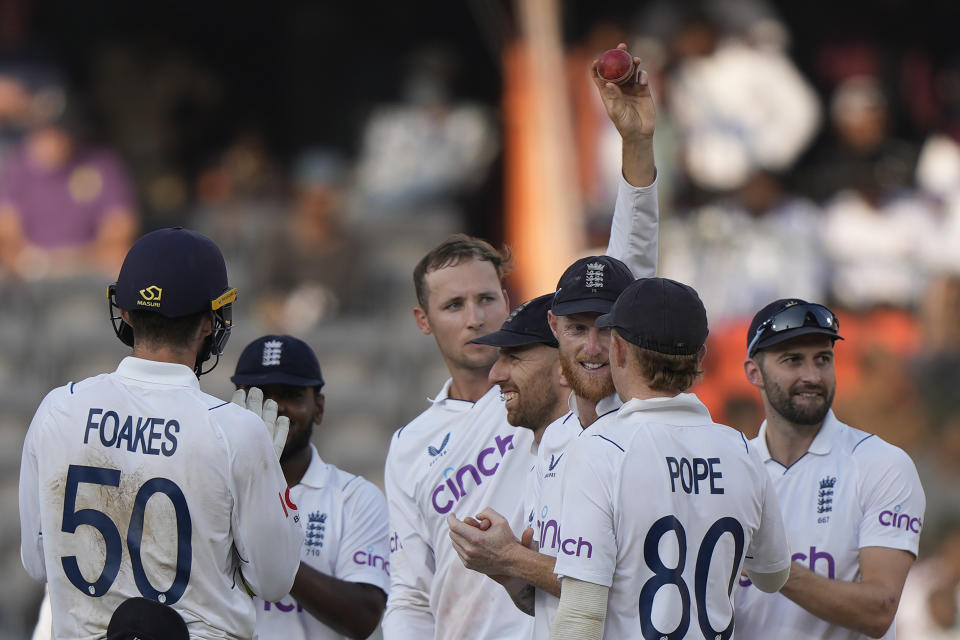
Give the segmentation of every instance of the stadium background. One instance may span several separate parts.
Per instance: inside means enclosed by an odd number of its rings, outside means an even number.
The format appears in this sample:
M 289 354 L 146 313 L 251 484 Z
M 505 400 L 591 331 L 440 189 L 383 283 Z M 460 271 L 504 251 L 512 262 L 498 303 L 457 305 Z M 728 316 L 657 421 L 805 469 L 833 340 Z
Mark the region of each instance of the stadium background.
M 650 64 L 659 105 L 657 145 L 662 218 L 661 259 L 664 275 L 690 281 L 703 293 L 712 319 L 706 382 L 699 389 L 717 418 L 754 435 L 759 424 L 756 393 L 743 380 L 741 367 L 748 310 L 797 291 L 841 309 L 837 411 L 844 420 L 907 448 L 920 468 L 928 498 L 921 569 L 908 583 L 901 610 L 902 638 L 932 637 L 929 602 L 943 593 L 944 578 L 930 567 L 950 567 L 946 598 L 956 603 L 960 526 L 960 199 L 960 57 L 954 34 L 960 7 L 950 2 L 711 2 L 695 11 L 683 3 L 543 0 L 387 3 L 50 1 L 0 1 L 0 76 L 62 94 L 84 141 L 114 149 L 132 176 L 139 232 L 180 223 L 207 232 L 225 249 L 232 282 L 241 289 L 234 334 L 223 362 L 202 383 L 207 391 L 227 398 L 235 358 L 246 341 L 271 330 L 306 338 L 318 353 L 327 381 L 327 417 L 314 437 L 324 458 L 379 483 L 390 433 L 420 411 L 447 376 L 431 339 L 416 332 L 410 313 L 414 300 L 409 274 L 420 255 L 449 233 L 462 230 L 513 245 L 519 257 L 509 284 L 515 302 L 551 289 L 554 274 L 581 252 L 602 251 L 618 158 L 616 136 L 605 126 L 584 73 L 591 56 L 623 39 Z M 30 417 L 47 389 L 113 368 L 125 351 L 109 329 L 103 292 L 111 277 L 91 266 L 63 277 L 37 272 L 3 276 L 0 360 L 0 638 L 24 638 L 31 627 L 41 592 L 19 566 L 16 486 L 20 447 Z M 886 115 L 873 146 L 837 135 L 834 119 L 847 110 Z M 0 130 L 4 158 L 26 134 L 2 116 Z M 762 92 L 745 77 L 768 69 L 771 58 L 781 65 Z M 713 127 L 724 134 L 690 148 L 695 133 Z M 776 179 L 778 197 L 756 188 L 756 176 Z M 841 196 L 852 189 L 862 196 L 859 209 Z

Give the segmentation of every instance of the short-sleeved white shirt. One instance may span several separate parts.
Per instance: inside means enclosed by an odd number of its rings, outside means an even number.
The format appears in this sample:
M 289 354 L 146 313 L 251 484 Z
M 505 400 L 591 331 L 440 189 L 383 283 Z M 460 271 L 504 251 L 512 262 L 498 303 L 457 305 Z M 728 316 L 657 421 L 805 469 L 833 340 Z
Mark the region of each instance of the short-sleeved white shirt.
M 32 577 L 48 581 L 55 639 L 92 640 L 103 638 L 114 609 L 128 597 L 145 596 L 171 605 L 185 620 L 192 638 L 252 637 L 255 619 L 254 604 L 240 582 L 240 572 L 253 591 L 275 599 L 290 591 L 298 566 L 303 532 L 272 444 L 260 418 L 248 410 L 203 393 L 193 372 L 184 365 L 128 357 L 112 372 L 50 391 L 35 414 L 24 443 L 20 480 L 21 554 L 25 567 Z
M 569 398 L 570 412 L 552 423 L 545 430 L 538 449 L 537 464 L 534 470 L 534 494 L 531 500 L 534 506 L 529 513 L 529 521 L 534 530 L 534 540 L 538 543 L 540 552 L 556 559 L 563 540 L 559 528 L 565 453 L 580 438 L 598 429 L 604 421 L 614 419 L 617 411 L 622 404 L 615 394 L 601 400 L 596 407 L 598 419 L 585 429 L 578 416 L 575 397 L 572 393 Z M 534 640 L 548 640 L 551 628 L 559 603 L 559 598 L 548 592 L 538 588 L 535 591 Z
M 732 625 L 733 607 L 731 593 L 742 567 L 766 574 L 781 571 L 789 565 L 789 551 L 772 483 L 740 432 L 712 422 L 707 408 L 692 394 L 681 394 L 672 398 L 634 399 L 623 405 L 616 418 L 581 438 L 567 452 L 561 520 L 564 541 L 555 567 L 559 575 L 610 587 L 604 639 L 627 640 L 666 636 L 686 626 L 686 632 L 677 637 L 712 640 Z
M 875 436 L 841 423 L 831 411 L 804 456 L 787 469 L 771 458 L 766 440 L 766 422 L 751 444 L 758 452 L 778 494 L 794 560 L 815 572 L 833 579 L 848 581 L 859 581 L 859 550 L 864 547 L 885 547 L 917 554 L 925 507 L 925 497 L 914 463 L 904 451 Z M 766 594 L 753 587 L 746 578 L 741 578 L 736 594 L 737 639 L 756 640 L 769 638 L 769 628 L 781 629 L 783 636 L 803 640 L 865 640 L 867 636 L 821 620 L 780 594 Z M 894 624 L 882 638 L 895 638 Z
M 363 478 L 343 471 L 321 459 L 315 447 L 311 444 L 311 457 L 309 466 L 299 483 L 291 488 L 290 495 L 302 515 L 306 538 L 301 551 L 301 562 L 323 573 L 339 580 L 375 585 L 387 594 L 389 590 L 389 539 L 386 501 L 378 488 Z M 347 637 L 332 630 L 307 611 L 290 595 L 274 602 L 255 599 L 257 614 L 256 630 L 259 640 L 341 640 Z

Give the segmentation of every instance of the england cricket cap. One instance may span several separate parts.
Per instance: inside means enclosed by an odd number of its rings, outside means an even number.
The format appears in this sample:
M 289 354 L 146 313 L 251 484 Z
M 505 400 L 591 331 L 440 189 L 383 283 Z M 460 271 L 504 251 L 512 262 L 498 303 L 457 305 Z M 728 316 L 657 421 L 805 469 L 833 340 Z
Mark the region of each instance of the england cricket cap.
M 240 356 L 231 382 L 239 386 L 259 386 L 275 384 L 304 387 L 322 387 L 324 384 L 319 363 L 313 351 L 303 340 L 287 335 L 266 335 L 255 340 L 246 346 Z
M 235 301 L 237 294 L 236 289 L 229 289 L 225 261 L 218 247 L 208 238 L 198 233 L 179 227 L 149 232 L 136 241 L 125 257 L 115 288 L 116 304 L 120 309 L 153 311 L 170 318 L 180 317 L 208 310 L 217 310 Z
M 513 310 L 499 330 L 471 341 L 473 343 L 501 347 L 513 347 L 534 344 L 544 344 L 551 347 L 558 347 L 558 343 L 550 328 L 547 317 L 547 312 L 552 304 L 554 293 L 537 297 L 522 304 Z
M 824 334 L 836 340 L 844 339 L 838 334 L 839 323 L 834 313 L 825 306 L 795 298 L 774 300 L 755 314 L 748 329 L 747 336 L 748 357 L 753 357 L 756 352 L 774 345 L 800 336 L 812 334 Z
M 678 355 L 696 354 L 703 346 L 708 334 L 707 315 L 703 304 L 697 293 L 692 287 L 669 279 L 652 277 L 636 280 L 623 291 L 609 312 L 597 318 L 594 326 L 615 328 L 620 337 L 637 346 L 663 354 Z
M 562 275 L 558 283 L 551 309 L 554 315 L 568 315 L 587 312 L 607 313 L 622 291 L 635 279 L 629 268 L 618 259 L 604 255 L 587 257 L 576 261 Z
M 106 640 L 190 640 L 186 624 L 178 612 L 166 605 L 141 597 L 134 597 L 126 600 L 118 606 L 108 624 Z

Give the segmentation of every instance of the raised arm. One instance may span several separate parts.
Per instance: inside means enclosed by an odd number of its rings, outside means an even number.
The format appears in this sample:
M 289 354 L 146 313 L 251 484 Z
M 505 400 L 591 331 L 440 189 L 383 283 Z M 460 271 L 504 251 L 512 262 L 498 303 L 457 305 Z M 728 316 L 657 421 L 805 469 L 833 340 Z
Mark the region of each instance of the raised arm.
M 625 262 L 636 277 L 647 277 L 656 274 L 658 244 L 658 223 L 659 217 L 656 184 L 656 169 L 654 159 L 653 138 L 656 120 L 656 110 L 646 71 L 641 71 L 636 81 L 622 85 L 606 82 L 597 76 L 595 60 L 592 69 L 592 76 L 609 118 L 620 134 L 622 141 L 622 175 L 619 184 L 609 244 L 606 253 Z M 640 58 L 633 58 L 636 64 L 640 64 Z M 618 48 L 626 49 L 626 45 L 621 43 Z

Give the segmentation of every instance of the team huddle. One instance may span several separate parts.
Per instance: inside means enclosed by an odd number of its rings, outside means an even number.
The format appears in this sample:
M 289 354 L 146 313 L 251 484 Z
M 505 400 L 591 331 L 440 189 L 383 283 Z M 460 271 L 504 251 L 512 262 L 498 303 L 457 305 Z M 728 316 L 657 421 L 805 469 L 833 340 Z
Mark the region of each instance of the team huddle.
M 55 389 L 43 400 L 26 434 L 20 476 L 21 556 L 28 574 L 47 583 L 50 620 L 39 624 L 36 637 L 64 639 L 365 638 L 382 622 L 384 640 L 825 639 L 894 638 L 893 622 L 906 576 L 917 553 L 926 500 L 914 465 L 903 451 L 834 417 L 834 344 L 843 338 L 835 315 L 822 305 L 794 298 L 777 300 L 758 310 L 745 338 L 744 373 L 762 398 L 766 418 L 755 440 L 716 422 L 691 389 L 702 374 L 709 319 L 696 290 L 657 275 L 657 177 L 653 154 L 655 111 L 645 73 L 624 86 L 594 80 L 608 115 L 623 139 L 622 171 L 607 252 L 575 261 L 559 276 L 556 289 L 511 309 L 503 283 L 512 259 L 483 240 L 458 234 L 431 250 L 414 268 L 416 326 L 434 339 L 451 376 L 423 413 L 393 434 L 385 469 L 386 499 L 373 484 L 323 461 L 309 438 L 325 413 L 321 365 L 308 344 L 291 336 L 266 335 L 245 346 L 231 380 L 238 388 L 231 402 L 203 393 L 197 379 L 215 366 L 229 339 L 237 291 L 229 286 L 223 256 L 211 239 L 181 228 L 150 232 L 134 243 L 109 294 L 115 333 L 133 352 L 114 371 Z

